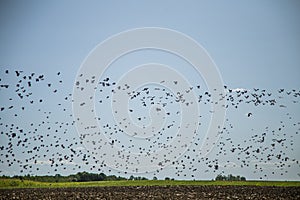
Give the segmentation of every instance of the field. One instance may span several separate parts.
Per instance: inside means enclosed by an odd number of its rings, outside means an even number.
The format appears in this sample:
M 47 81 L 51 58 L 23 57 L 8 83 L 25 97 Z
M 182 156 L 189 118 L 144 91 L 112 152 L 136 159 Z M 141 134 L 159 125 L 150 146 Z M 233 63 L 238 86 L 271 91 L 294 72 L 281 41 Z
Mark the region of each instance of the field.
M 289 187 L 293 186 L 300 187 L 300 182 L 286 181 L 192 181 L 170 180 L 146 180 L 132 181 L 128 180 L 120 181 L 104 181 L 82 182 L 61 182 L 57 183 L 29 181 L 26 180 L 22 181 L 18 179 L 0 179 L 0 189 L 25 188 L 55 188 L 78 187 L 88 187 L 111 186 L 182 186 L 186 185 L 191 186 L 211 186 L 209 185 L 218 186 L 274 186 Z
M 279 182 L 257 181 L 240 181 L 236 182 L 222 181 L 164 181 L 160 180 L 130 181 L 111 181 L 89 182 L 45 183 L 47 182 L 21 181 L 17 179 L 0 179 L 0 199 L 75 199 L 227 199 L 300 199 L 300 182 Z

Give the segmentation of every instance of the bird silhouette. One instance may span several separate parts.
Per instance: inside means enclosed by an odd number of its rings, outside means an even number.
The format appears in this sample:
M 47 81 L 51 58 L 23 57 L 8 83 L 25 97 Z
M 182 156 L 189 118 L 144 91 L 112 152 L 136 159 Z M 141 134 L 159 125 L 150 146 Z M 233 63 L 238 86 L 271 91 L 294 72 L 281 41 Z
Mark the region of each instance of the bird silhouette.
M 76 89 L 83 91 L 88 84 L 96 84 L 95 97 L 85 97 L 79 106 L 84 107 L 90 99 L 95 98 L 95 110 L 89 111 L 99 123 L 101 134 L 105 135 L 106 141 L 90 141 L 89 145 L 93 145 L 96 149 L 94 153 L 88 152 L 83 145 L 84 135 L 74 135 L 75 123 L 81 123 L 81 118 L 73 119 L 72 108 L 72 91 L 66 91 L 62 71 L 54 74 L 42 74 L 20 70 L 10 70 L 6 69 L 0 73 L 1 112 L 0 119 L 1 132 L 0 137 L 0 165 L 19 169 L 20 174 L 37 173 L 44 170 L 43 165 L 49 165 L 48 174 L 72 170 L 76 172 L 84 169 L 100 171 L 107 166 L 107 161 L 100 158 L 107 158 L 104 154 L 111 155 L 112 160 L 122 160 L 122 163 L 117 163 L 114 168 L 124 170 L 128 173 L 139 173 L 139 167 L 131 170 L 132 162 L 128 159 L 128 155 L 148 155 L 150 162 L 157 165 L 154 174 L 158 174 L 170 164 L 174 167 L 174 176 L 195 178 L 200 171 L 199 166 L 204 166 L 202 173 L 223 173 L 230 170 L 233 166 L 241 168 L 247 168 L 255 174 L 263 178 L 277 174 L 283 175 L 289 173 L 288 169 L 299 165 L 298 158 L 288 154 L 297 150 L 296 145 L 299 138 L 300 122 L 297 116 L 292 115 L 289 109 L 299 104 L 300 91 L 293 89 L 281 88 L 275 91 L 271 91 L 261 88 L 238 90 L 227 85 L 223 86 L 227 94 L 220 94 L 217 100 L 213 98 L 213 91 L 206 91 L 206 87 L 199 84 L 174 92 L 165 87 L 149 84 L 135 89 L 129 84 L 119 85 L 114 77 L 105 77 L 99 80 L 94 76 L 79 75 L 80 79 L 73 84 Z M 268 124 L 265 128 L 255 127 L 246 127 L 247 133 L 240 133 L 240 137 L 234 136 L 235 129 L 240 127 L 239 120 L 232 122 L 230 118 L 225 119 L 225 124 L 218 129 L 220 137 L 209 157 L 199 155 L 203 141 L 201 135 L 207 124 L 204 119 L 216 114 L 212 107 L 219 104 L 223 98 L 227 101 L 223 106 L 229 112 L 244 112 L 245 107 L 250 111 L 243 115 L 240 120 L 246 120 L 250 124 L 259 117 L 258 110 L 269 109 L 277 109 L 285 114 L 277 117 L 281 119 L 279 123 Z M 157 157 L 151 157 L 152 154 L 166 148 L 168 146 L 175 150 L 180 146 L 171 146 L 172 142 L 182 133 L 177 133 L 182 127 L 181 120 L 182 108 L 189 107 L 193 105 L 185 96 L 194 93 L 198 104 L 201 109 L 201 115 L 198 120 L 199 131 L 195 133 L 192 143 L 185 148 L 185 152 L 175 159 L 169 156 L 174 152 L 171 151 L 162 156 L 162 161 Z M 142 129 L 146 129 L 153 119 L 149 112 L 153 106 L 160 106 L 153 109 L 156 114 L 165 111 L 164 122 L 159 131 L 155 132 L 148 138 L 138 138 L 144 133 L 134 133 L 130 136 L 126 135 L 126 126 L 137 125 Z M 128 97 L 128 117 L 122 118 L 121 122 L 115 121 L 113 115 L 119 115 L 119 110 L 110 112 L 106 111 L 114 100 L 113 95 L 117 94 L 125 90 Z M 105 145 L 119 150 L 117 155 L 113 155 L 109 152 L 101 152 Z M 274 169 L 270 174 L 263 166 L 275 162 Z M 182 82 L 173 79 L 169 84 L 180 86 Z M 86 126 L 86 130 L 96 130 L 97 125 Z M 167 79 L 159 81 L 162 85 L 168 83 Z M 104 111 L 98 117 L 97 110 Z M 143 162 L 136 157 L 135 162 Z M 120 127 L 120 123 L 127 125 Z

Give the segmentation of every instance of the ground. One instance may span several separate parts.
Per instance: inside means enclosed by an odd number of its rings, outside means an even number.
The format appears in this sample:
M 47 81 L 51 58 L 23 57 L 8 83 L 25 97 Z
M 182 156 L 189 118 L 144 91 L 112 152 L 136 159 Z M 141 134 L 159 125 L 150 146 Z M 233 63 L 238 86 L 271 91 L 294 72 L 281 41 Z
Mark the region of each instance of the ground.
M 54 199 L 56 200 L 65 199 L 136 199 L 140 200 L 145 199 L 206 199 L 270 199 L 274 200 L 279 199 L 300 199 L 300 187 L 283 187 L 261 186 L 215 186 L 209 185 L 211 186 L 128 186 L 124 187 L 120 186 L 108 187 L 88 187 L 66 188 L 46 188 L 0 189 L 0 200 L 17 199 L 24 199 L 28 200 L 39 199 Z

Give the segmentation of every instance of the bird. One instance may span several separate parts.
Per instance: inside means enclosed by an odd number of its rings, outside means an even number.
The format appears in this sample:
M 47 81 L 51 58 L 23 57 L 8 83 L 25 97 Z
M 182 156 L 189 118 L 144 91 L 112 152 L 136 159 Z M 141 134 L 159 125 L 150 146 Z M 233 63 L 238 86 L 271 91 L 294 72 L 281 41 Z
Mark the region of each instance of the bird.
M 30 72 L 23 70 L 6 70 L 0 72 L 0 90 L 2 103 L 0 110 L 0 120 L 1 128 L 0 141 L 4 141 L 0 144 L 0 163 L 4 165 L 18 169 L 20 174 L 39 173 L 44 169 L 39 165 L 41 161 L 51 167 L 47 173 L 63 172 L 72 166 L 72 171 L 79 171 L 84 169 L 101 171 L 106 165 L 107 160 L 100 160 L 107 157 L 99 154 L 108 154 L 113 161 L 117 161 L 116 157 L 123 162 L 112 167 L 123 170 L 127 173 L 139 173 L 139 166 L 131 170 L 132 163 L 127 156 L 138 155 L 150 155 L 168 146 L 175 149 L 180 147 L 169 146 L 178 136 L 177 131 L 182 127 L 181 120 L 182 108 L 188 108 L 193 105 L 185 96 L 195 92 L 197 102 L 201 108 L 201 114 L 198 125 L 200 131 L 196 132 L 191 145 L 185 148 L 186 152 L 174 159 L 170 159 L 171 151 L 161 156 L 165 159 L 149 156 L 150 162 L 157 164 L 157 169 L 154 173 L 161 173 L 169 163 L 174 166 L 174 176 L 195 178 L 198 173 L 221 173 L 230 170 L 229 164 L 234 160 L 236 166 L 248 169 L 261 177 L 268 177 L 268 173 L 262 166 L 272 162 L 279 163 L 272 172 L 282 174 L 289 173 L 288 169 L 297 164 L 298 159 L 288 154 L 294 151 L 300 127 L 300 123 L 296 117 L 290 114 L 287 102 L 298 105 L 300 96 L 300 91 L 283 88 L 273 91 L 263 88 L 257 88 L 246 90 L 237 90 L 227 85 L 223 85 L 226 93 L 218 96 L 219 100 L 225 99 L 227 104 L 221 105 L 228 111 L 242 111 L 246 106 L 249 111 L 244 120 L 253 121 L 258 115 L 255 111 L 259 109 L 280 109 L 287 114 L 280 116 L 281 121 L 265 128 L 249 127 L 248 134 L 240 133 L 239 138 L 233 136 L 237 127 L 241 126 L 239 120 L 231 122 L 227 117 L 223 126 L 218 127 L 220 139 L 216 142 L 214 151 L 207 157 L 198 155 L 203 142 L 201 136 L 206 123 L 201 120 L 216 113 L 210 106 L 219 104 L 218 100 L 214 99 L 212 91 L 205 91 L 205 87 L 197 83 L 177 92 L 172 91 L 165 87 L 148 84 L 135 89 L 129 83 L 118 85 L 117 79 L 107 76 L 98 80 L 95 75 L 88 77 L 84 74 L 79 74 L 79 79 L 74 82 L 74 87 L 81 91 L 85 90 L 85 84 L 96 84 L 95 97 L 87 97 L 78 105 L 83 107 L 87 104 L 87 100 L 95 98 L 95 109 L 107 111 L 113 100 L 113 95 L 125 90 L 128 97 L 128 117 L 123 118 L 121 122 L 109 120 L 109 116 L 113 119 L 113 114 L 118 115 L 119 111 L 109 113 L 105 112 L 96 115 L 94 110 L 89 111 L 101 125 L 101 134 L 105 135 L 107 141 L 90 141 L 96 150 L 92 153 L 83 148 L 83 135 L 74 135 L 75 123 L 82 123 L 81 118 L 73 119 L 71 106 L 73 102 L 72 95 L 66 88 L 63 81 L 64 73 L 58 71 L 53 74 Z M 153 109 L 155 114 L 164 113 L 165 122 L 160 130 L 152 134 L 150 138 L 143 139 L 138 137 L 141 133 L 126 137 L 126 128 L 120 126 L 120 122 L 127 125 L 138 124 L 143 129 L 153 120 L 149 114 L 152 106 L 160 106 Z M 110 152 L 100 152 L 104 145 L 119 149 L 118 155 L 114 155 Z M 176 87 L 181 85 L 179 80 L 165 80 L 159 81 L 160 85 L 168 83 Z M 86 126 L 86 130 L 96 130 L 97 125 Z M 137 164 L 143 160 L 137 156 L 134 160 Z M 294 133 L 284 133 L 290 130 Z M 248 119 L 254 114 L 255 118 Z M 117 104 L 122 102 L 115 100 Z M 55 102 L 50 101 L 57 98 Z

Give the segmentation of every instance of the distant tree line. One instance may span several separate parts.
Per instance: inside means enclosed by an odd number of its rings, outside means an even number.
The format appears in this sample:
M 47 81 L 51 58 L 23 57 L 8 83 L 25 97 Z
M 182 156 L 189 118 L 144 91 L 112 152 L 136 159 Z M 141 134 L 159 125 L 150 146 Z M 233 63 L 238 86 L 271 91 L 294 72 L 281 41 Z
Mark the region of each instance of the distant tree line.
M 235 176 L 231 174 L 227 175 L 228 176 L 219 174 L 215 179 L 217 181 L 246 181 L 246 178 L 242 176 L 236 175 L 238 176 Z
M 53 176 L 48 175 L 42 176 L 34 176 L 27 174 L 29 175 L 21 176 L 15 176 L 11 177 L 7 176 L 2 176 L 2 178 L 11 178 L 23 180 L 28 180 L 44 182 L 78 182 L 97 181 L 109 181 L 128 180 L 148 180 L 147 178 L 139 176 L 138 177 L 130 176 L 130 178 L 127 178 L 119 176 L 111 175 L 107 175 L 103 173 L 98 174 L 94 173 L 90 173 L 83 171 L 85 172 L 79 172 L 76 174 L 69 175 L 67 176 L 63 176 L 59 174 L 57 174 Z
M 12 179 L 29 180 L 33 181 L 48 182 L 78 182 L 99 181 L 108 181 L 129 180 L 149 180 L 145 177 L 138 176 L 136 177 L 132 175 L 128 178 L 112 175 L 107 175 L 103 173 L 98 173 L 100 174 L 87 172 L 83 171 L 85 172 L 79 172 L 76 174 L 72 174 L 67 176 L 63 176 L 59 174 L 57 174 L 53 176 L 49 175 L 39 176 L 28 175 L 22 176 L 12 176 L 14 177 L 7 176 L 3 176 L 0 178 Z M 246 178 L 242 176 L 235 176 L 231 174 L 227 175 L 228 176 L 219 174 L 215 179 L 217 181 L 246 181 Z M 165 177 L 165 180 L 174 180 L 174 178 Z M 152 180 L 159 180 L 155 177 L 154 176 Z

